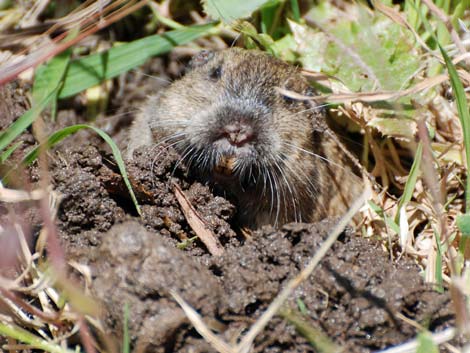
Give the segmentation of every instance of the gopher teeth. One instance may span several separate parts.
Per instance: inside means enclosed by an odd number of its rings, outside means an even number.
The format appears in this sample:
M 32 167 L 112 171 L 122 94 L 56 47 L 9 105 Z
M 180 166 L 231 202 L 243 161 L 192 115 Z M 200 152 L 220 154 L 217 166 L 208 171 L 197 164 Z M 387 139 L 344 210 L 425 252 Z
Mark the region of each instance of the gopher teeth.
M 215 167 L 214 169 L 217 173 L 229 176 L 232 175 L 236 159 L 235 157 L 230 157 L 222 156 L 219 161 L 219 162 Z

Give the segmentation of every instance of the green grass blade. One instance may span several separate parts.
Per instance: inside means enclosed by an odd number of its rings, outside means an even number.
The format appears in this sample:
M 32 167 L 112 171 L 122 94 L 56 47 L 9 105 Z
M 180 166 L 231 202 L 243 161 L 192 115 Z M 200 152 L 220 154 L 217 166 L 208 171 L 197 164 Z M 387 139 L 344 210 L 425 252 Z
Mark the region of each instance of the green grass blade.
M 39 67 L 36 71 L 32 92 L 33 104 L 34 105 L 41 101 L 51 93 L 55 91 L 55 96 L 50 100 L 53 105 L 52 117 L 55 117 L 55 112 L 58 88 L 62 85 L 63 79 L 70 61 L 71 50 L 67 50 L 52 58 L 47 64 L 46 64 Z
M 433 228 L 434 235 L 436 242 L 437 251 L 435 268 L 436 278 L 436 290 L 441 293 L 445 292 L 444 291 L 443 285 L 442 266 L 442 258 L 443 250 L 441 245 L 440 236 L 437 231 Z
M 90 129 L 97 133 L 110 147 L 114 156 L 119 169 L 132 200 L 139 215 L 141 215 L 141 211 L 126 172 L 125 165 L 120 150 L 110 136 L 100 129 L 86 124 L 79 124 L 77 125 L 69 126 L 54 133 L 50 136 L 45 144 L 47 148 L 49 148 L 71 135 L 82 129 Z M 29 164 L 37 158 L 40 150 L 43 146 L 39 146 L 32 150 L 24 159 L 22 163 Z
M 416 351 L 416 353 L 439 353 L 439 348 L 434 342 L 431 336 L 428 331 L 427 333 L 426 331 L 418 334 L 417 340 L 418 344 Z
M 130 353 L 130 345 L 129 326 L 128 328 L 129 322 L 129 318 L 130 314 L 129 305 L 128 303 L 125 303 L 124 309 L 124 313 L 123 336 L 123 347 L 122 352 L 125 353 Z
M 15 139 L 27 129 L 35 120 L 43 110 L 52 100 L 55 96 L 57 92 L 57 88 L 51 92 L 42 100 L 34 107 L 25 113 L 6 129 L 4 133 L 0 135 L 0 152 L 4 149 Z
M 468 170 L 470 167 L 470 114 L 464 88 L 462 83 L 458 75 L 457 70 L 444 49 L 438 44 L 442 55 L 445 61 L 449 74 L 452 87 L 456 100 L 458 112 L 463 132 L 465 152 L 465 157 L 467 169 L 465 197 L 465 212 L 470 213 L 470 174 Z
M 391 229 L 397 234 L 400 234 L 400 228 L 398 224 L 391 218 L 385 213 L 383 209 L 372 201 L 368 201 L 368 204 L 371 209 L 380 217 L 382 217 L 387 226 Z
M 60 98 L 66 98 L 74 95 L 107 79 L 113 78 L 142 64 L 151 57 L 165 53 L 169 51 L 176 46 L 187 43 L 208 33 L 215 25 L 212 23 L 208 24 L 192 26 L 167 32 L 163 34 L 150 36 L 114 47 L 104 52 L 98 54 L 94 54 L 78 60 L 71 61 L 61 90 L 58 96 Z
M 77 351 L 70 350 L 62 347 L 59 345 L 52 342 L 47 341 L 21 328 L 2 323 L 0 323 L 0 335 L 5 337 L 9 337 L 17 340 L 29 345 L 33 347 L 47 352 L 54 353 L 77 353 Z
M 17 148 L 21 145 L 22 145 L 23 141 L 19 141 L 13 145 L 0 155 L 0 164 L 5 162 Z
M 398 223 L 399 221 L 399 217 L 401 208 L 405 206 L 412 198 L 418 176 L 420 171 L 420 167 L 422 158 L 423 147 L 422 143 L 419 143 L 416 151 L 414 160 L 408 176 L 407 182 L 406 182 L 403 194 L 400 199 L 398 204 L 397 213 L 395 218 L 395 222 Z
M 299 5 L 297 0 L 290 0 L 292 12 L 293 18 L 295 22 L 300 22 L 301 18 L 300 10 Z
M 291 310 L 284 310 L 279 313 L 283 318 L 287 320 L 290 324 L 294 326 L 297 332 L 307 340 L 315 349 L 315 351 L 322 353 L 326 353 L 341 352 L 341 347 L 337 346 L 331 339 L 324 334 L 317 328 L 312 326 L 304 319 L 300 315 L 295 312 Z

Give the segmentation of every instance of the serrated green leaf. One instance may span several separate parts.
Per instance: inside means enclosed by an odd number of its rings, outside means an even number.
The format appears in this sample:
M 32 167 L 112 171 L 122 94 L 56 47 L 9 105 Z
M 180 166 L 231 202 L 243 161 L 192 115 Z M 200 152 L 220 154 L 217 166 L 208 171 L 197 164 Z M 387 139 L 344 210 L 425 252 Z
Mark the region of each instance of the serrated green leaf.
M 439 353 L 439 349 L 432 339 L 431 335 L 427 332 L 423 332 L 419 333 L 417 338 L 418 344 L 418 346 L 416 350 L 416 353 Z
M 303 24 L 288 20 L 288 23 L 294 38 L 299 59 L 304 69 L 315 71 L 322 71 L 327 65 L 325 58 L 326 49 L 329 41 L 325 33 L 316 31 L 313 29 Z
M 341 15 L 341 11 L 330 4 L 322 2 L 321 6 L 313 7 L 305 17 L 322 28 L 323 33 L 328 33 L 328 43 L 319 54 L 323 56 L 323 63 L 322 71 L 336 77 L 353 92 L 380 90 L 395 91 L 408 87 L 410 79 L 420 66 L 420 58 L 414 53 L 415 41 L 411 33 L 379 12 L 371 12 L 358 3 L 347 5 L 348 16 Z M 307 40 L 305 45 L 309 45 L 312 41 Z
M 100 129 L 90 125 L 82 124 L 76 124 L 78 125 L 69 126 L 54 133 L 48 138 L 46 143 L 35 148 L 23 159 L 23 164 L 29 164 L 37 158 L 40 150 L 45 147 L 49 148 L 71 135 L 82 129 L 90 129 L 97 133 L 110 147 L 114 156 L 120 172 L 136 209 L 139 215 L 141 215 L 141 211 L 131 185 L 125 167 L 120 150 L 110 136 Z
M 74 95 L 107 79 L 115 77 L 142 64 L 152 56 L 160 55 L 169 51 L 176 46 L 187 43 L 200 37 L 208 33 L 215 25 L 212 23 L 208 24 L 192 26 L 167 32 L 163 34 L 150 36 L 117 46 L 98 54 L 94 54 L 81 59 L 71 61 L 61 89 L 58 96 L 60 98 L 66 98 Z
M 298 56 L 295 54 L 296 44 L 292 35 L 289 34 L 276 41 L 271 45 L 271 49 L 275 57 L 281 58 L 283 60 L 289 62 L 294 63 Z
M 416 131 L 417 127 L 416 122 L 410 119 L 396 117 L 392 117 L 384 118 L 377 117 L 369 121 L 367 125 L 373 127 L 379 131 L 382 135 L 397 138 L 403 138 L 408 140 L 412 140 Z
M 270 3 L 272 0 L 253 0 L 249 1 L 227 0 L 203 0 L 203 6 L 205 13 L 209 15 L 212 19 L 217 20 L 221 20 L 226 23 L 230 23 L 236 20 L 248 17 L 255 11 L 264 5 Z

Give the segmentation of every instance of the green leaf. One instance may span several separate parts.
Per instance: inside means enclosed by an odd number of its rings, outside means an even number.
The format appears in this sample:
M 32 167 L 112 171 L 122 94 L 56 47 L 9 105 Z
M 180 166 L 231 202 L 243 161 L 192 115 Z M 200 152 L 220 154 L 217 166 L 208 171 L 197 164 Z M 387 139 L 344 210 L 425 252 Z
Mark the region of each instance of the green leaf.
M 262 33 L 258 33 L 256 27 L 247 21 L 241 21 L 237 26 L 238 31 L 254 41 L 263 48 L 272 54 L 273 54 L 271 47 L 274 43 L 273 39 L 267 34 Z
M 40 350 L 52 353 L 77 353 L 77 351 L 72 350 L 64 348 L 57 344 L 51 341 L 47 341 L 41 337 L 35 335 L 22 328 L 13 325 L 5 324 L 0 322 L 0 336 L 9 337 L 24 343 L 31 346 L 31 348 L 36 348 Z
M 113 78 L 142 64 L 152 56 L 160 55 L 169 51 L 176 46 L 187 43 L 200 37 L 207 34 L 215 26 L 212 22 L 208 24 L 188 27 L 167 32 L 163 34 L 150 36 L 114 47 L 104 52 L 98 54 L 94 54 L 78 60 L 71 61 L 62 88 L 59 93 L 59 98 L 66 98 L 74 95 L 107 79 Z
M 335 76 L 353 92 L 379 90 L 396 91 L 407 87 L 420 65 L 420 57 L 416 54 L 414 37 L 411 33 L 384 15 L 376 11 L 371 12 L 362 5 L 355 3 L 346 5 L 348 16 L 344 16 L 343 12 L 330 3 L 325 1 L 311 9 L 305 17 L 319 27 L 322 31 L 310 29 L 311 35 L 297 38 L 300 47 L 313 46 L 313 33 L 318 32 L 328 33 L 328 39 L 327 44 L 321 47 L 318 52 L 309 52 L 310 56 L 321 55 L 323 60 L 321 70 L 327 74 Z M 309 62 L 302 57 L 299 60 L 305 69 L 316 69 L 305 64 Z
M 382 217 L 387 226 L 391 228 L 396 234 L 400 234 L 400 228 L 397 223 L 396 223 L 385 213 L 383 209 L 372 201 L 368 201 L 368 204 L 373 211 L 379 216 Z
M 119 169 L 138 214 L 141 215 L 141 211 L 129 180 L 122 157 L 120 150 L 110 136 L 100 129 L 86 124 L 78 124 L 76 125 L 70 126 L 53 133 L 47 140 L 45 144 L 47 148 L 49 148 L 71 135 L 82 129 L 90 129 L 97 133 L 110 147 L 114 156 Z M 41 145 L 34 149 L 24 158 L 23 163 L 25 164 L 29 164 L 37 158 L 40 150 L 45 146 Z
M 443 281 L 442 257 L 443 251 L 439 233 L 433 228 L 434 235 L 436 242 L 437 249 L 436 264 L 435 272 L 436 274 L 436 291 L 442 293 L 444 292 Z
M 23 141 L 18 141 L 18 142 L 14 144 L 4 152 L 0 155 L 0 164 L 4 163 L 19 146 L 22 145 Z
M 298 308 L 302 315 L 308 315 L 308 311 L 306 306 L 302 299 L 298 298 L 296 300 Z
M 413 140 L 416 129 L 416 122 L 411 119 L 407 119 L 402 117 L 389 117 L 385 118 L 377 117 L 370 121 L 367 125 L 373 127 L 379 131 L 382 135 L 397 138 L 402 138 L 409 140 Z
M 301 19 L 301 17 L 299 5 L 297 0 L 290 0 L 292 12 L 293 17 L 294 21 L 299 22 Z
M 417 338 L 418 344 L 418 346 L 416 350 L 416 353 L 439 353 L 439 349 L 432 339 L 431 335 L 427 332 L 423 332 L 419 333 Z
M 203 0 L 203 6 L 204 10 L 209 16 L 215 20 L 222 20 L 223 22 L 230 23 L 238 19 L 249 17 L 253 12 L 257 10 L 264 5 L 271 2 L 270 0 L 252 0 L 248 1 L 230 0 Z
M 468 168 L 470 168 L 470 115 L 464 88 L 456 69 L 446 52 L 439 43 L 439 48 L 444 59 L 448 70 L 452 87 L 456 100 L 458 112 L 463 132 L 467 172 L 466 179 L 465 202 L 465 212 L 470 213 L 470 174 Z
M 52 116 L 55 117 L 55 112 L 58 89 L 61 85 L 70 60 L 71 50 L 67 50 L 54 57 L 46 64 L 42 65 L 36 70 L 32 93 L 33 101 L 33 105 L 34 105 L 41 101 L 54 91 L 54 96 L 50 99 L 53 106 Z
M 457 218 L 457 225 L 459 229 L 464 237 L 470 237 L 470 214 L 465 214 L 461 215 L 458 215 Z
M 420 170 L 420 166 L 422 158 L 423 147 L 422 143 L 419 143 L 415 153 L 415 157 L 406 182 L 403 194 L 400 199 L 398 205 L 397 210 L 397 214 L 395 220 L 398 224 L 399 219 L 400 209 L 406 205 L 410 201 L 412 197 Z
M 57 93 L 58 87 L 52 91 L 42 100 L 35 106 L 24 114 L 19 118 L 5 130 L 5 132 L 0 135 L 0 152 L 4 149 L 15 139 L 27 129 L 35 120 L 40 114 L 46 106 L 50 103 Z
M 297 332 L 305 338 L 314 347 L 316 352 L 324 353 L 339 352 L 343 350 L 338 346 L 328 337 L 319 329 L 310 325 L 307 321 L 294 311 L 290 310 L 284 310 L 279 313 L 283 318 L 287 320 L 290 324 L 294 326 Z

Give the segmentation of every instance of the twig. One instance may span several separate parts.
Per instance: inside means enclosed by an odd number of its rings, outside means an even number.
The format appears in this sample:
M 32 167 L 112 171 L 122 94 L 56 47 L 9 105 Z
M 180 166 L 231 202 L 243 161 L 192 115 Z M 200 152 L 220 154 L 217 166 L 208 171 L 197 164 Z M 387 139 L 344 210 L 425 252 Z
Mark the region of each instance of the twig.
M 172 290 L 169 292 L 181 307 L 190 321 L 201 336 L 219 352 L 224 353 L 236 353 L 236 350 L 220 338 L 209 329 L 202 320 L 200 316 L 193 308 L 189 306 L 179 294 Z
M 182 190 L 178 185 L 174 183 L 174 193 L 179 203 L 188 223 L 193 230 L 199 238 L 204 244 L 207 248 L 210 253 L 214 256 L 218 256 L 222 255 L 224 251 L 214 234 L 206 225 L 184 194 Z
M 415 353 L 418 346 L 418 339 L 413 340 L 405 343 L 398 346 L 383 350 L 377 353 Z M 449 328 L 445 330 L 431 335 L 432 339 L 435 344 L 441 344 L 446 342 L 450 340 L 454 337 L 456 332 L 455 328 Z

